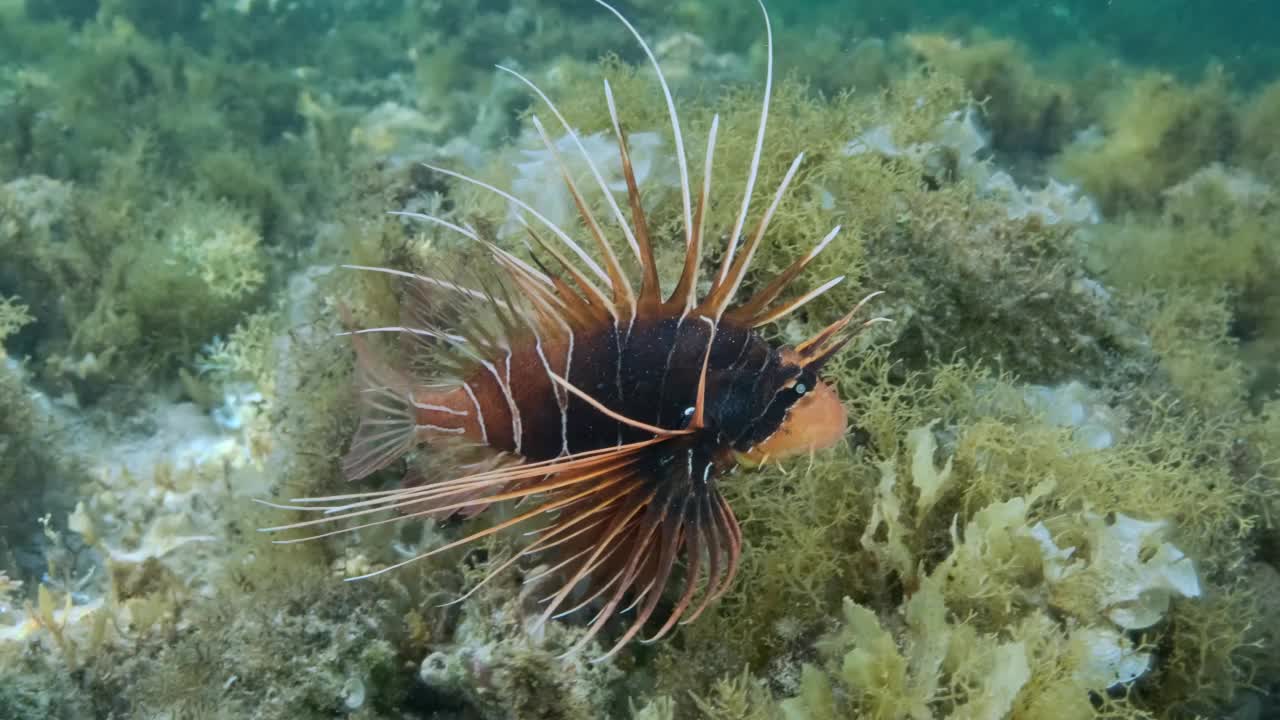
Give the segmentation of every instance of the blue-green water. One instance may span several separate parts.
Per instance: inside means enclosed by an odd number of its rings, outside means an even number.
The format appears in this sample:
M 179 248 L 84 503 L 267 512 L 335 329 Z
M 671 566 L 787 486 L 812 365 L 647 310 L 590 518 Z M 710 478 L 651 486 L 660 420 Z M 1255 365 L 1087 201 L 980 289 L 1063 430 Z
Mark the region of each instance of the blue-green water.
M 648 44 L 592 0 L 0 0 L 0 718 L 898 718 L 1273 717 L 1280 666 L 1280 533 L 1280 12 L 1269 3 L 1116 0 L 771 2 L 773 89 L 768 126 L 757 136 L 769 57 L 760 7 L 738 0 L 634 1 L 618 7 Z M 662 290 L 675 288 L 694 217 L 705 216 L 697 299 L 712 295 L 735 226 L 745 243 L 784 184 L 730 312 L 688 311 L 733 333 L 760 318 L 759 338 L 785 358 L 876 290 L 820 375 L 847 418 L 770 406 L 751 420 L 803 453 L 767 461 L 715 433 L 714 419 L 769 380 L 710 385 L 713 427 L 696 435 L 716 460 L 682 486 L 664 449 L 602 475 L 596 511 L 618 522 L 613 535 L 568 509 L 489 536 L 483 530 L 566 495 L 559 485 L 506 504 L 529 487 L 476 474 L 539 459 L 501 440 L 588 410 L 552 381 L 561 351 L 570 382 L 655 310 L 617 286 L 595 226 L 641 294 L 642 227 L 648 229 Z M 290 545 L 257 530 L 307 519 L 292 498 L 407 490 L 409 519 Z M 653 390 L 645 375 L 702 368 L 687 347 L 662 369 L 617 365 L 616 387 L 587 388 L 624 413 Z M 341 463 L 389 426 L 414 432 L 367 477 L 345 481 Z M 472 411 L 436 391 L 492 379 L 491 399 L 474 399 L 479 425 L 433 426 Z M 648 611 L 647 638 L 673 617 L 699 617 L 595 664 Z M 602 78 L 614 97 L 640 190 L 629 198 Z M 427 511 L 417 488 L 462 479 L 449 496 L 475 512 Z M 398 345 L 376 334 L 358 368 L 345 330 L 410 327 Z M 798 258 L 810 257 L 774 300 L 734 314 Z M 649 50 L 660 66 L 681 122 L 684 168 Z M 538 551 L 534 521 L 583 539 Z M 705 207 L 698 213 L 713 118 L 718 135 Z M 818 374 L 777 388 L 804 397 Z M 738 219 L 747 178 L 757 179 L 749 212 Z M 655 489 L 604 501 L 611 486 Z M 576 612 L 538 622 L 553 604 Z M 421 555 L 406 568 L 356 579 Z

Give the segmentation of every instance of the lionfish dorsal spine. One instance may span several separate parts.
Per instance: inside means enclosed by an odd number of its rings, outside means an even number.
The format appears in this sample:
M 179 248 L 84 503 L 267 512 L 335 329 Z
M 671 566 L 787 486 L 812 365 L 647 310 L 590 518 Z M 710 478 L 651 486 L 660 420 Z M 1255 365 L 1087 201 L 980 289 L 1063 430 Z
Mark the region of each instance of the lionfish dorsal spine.
M 480 179 L 439 166 L 423 163 L 423 166 L 429 169 L 468 184 L 474 185 L 497 195 L 535 218 L 548 229 L 603 283 L 610 284 L 610 279 L 599 265 L 568 233 L 540 212 L 523 200 L 512 194 Z
M 774 198 L 750 235 L 740 254 L 733 261 L 731 266 L 727 255 L 724 264 L 728 269 L 724 274 L 699 308 L 717 320 L 721 318 L 736 294 L 773 217 L 798 169 L 805 154 L 800 152 L 793 161 L 775 193 Z
M 622 230 L 630 247 L 638 260 L 642 260 L 642 255 L 636 237 L 629 226 L 619 206 L 592 155 L 583 144 L 579 135 L 569 124 L 557 106 L 543 90 L 521 73 L 502 65 L 496 65 L 497 69 L 512 75 L 530 89 L 547 107 L 560 123 L 566 134 L 571 140 L 580 153 L 597 185 L 610 208 L 618 225 Z
M 659 63 L 652 49 L 635 27 L 621 12 L 604 0 L 595 0 L 595 2 L 610 12 L 626 27 L 646 56 L 650 65 L 654 71 L 665 101 L 671 126 L 676 159 L 680 176 L 680 185 L 686 241 L 686 247 L 692 228 L 692 213 L 688 167 L 684 147 L 684 141 L 678 113 L 670 87 Z M 612 104 L 612 93 L 606 84 L 606 100 Z
M 729 269 L 729 265 L 734 259 L 736 245 L 745 225 L 759 170 L 760 161 L 763 151 L 765 137 L 772 93 L 773 73 L 773 43 L 771 22 L 762 0 L 757 0 L 763 16 L 765 25 L 766 59 L 765 85 L 757 134 L 740 209 L 728 238 L 728 247 L 716 281 L 717 285 L 723 284 Z
M 685 260 L 679 281 L 670 298 L 668 303 L 678 303 L 682 318 L 694 310 L 697 304 L 697 285 L 707 213 L 713 177 L 714 154 L 719 125 L 719 114 L 715 114 L 709 129 L 704 164 L 704 173 L 702 186 L 695 212 L 693 230 L 689 237 Z
M 635 240 L 638 258 L 642 272 L 640 302 L 643 310 L 649 312 L 655 311 L 660 300 L 661 290 L 653 248 L 651 242 L 646 215 L 643 209 L 642 199 L 634 171 L 627 141 L 622 129 L 611 88 L 606 78 L 604 82 L 605 94 L 617 143 L 634 226 L 634 233 L 629 233 Z
M 534 114 L 532 121 L 548 152 L 555 162 L 559 170 L 563 181 L 596 246 L 604 260 L 615 308 L 634 307 L 635 301 L 634 292 L 624 273 L 615 253 L 604 232 L 578 188 L 568 167 L 538 117 Z
M 773 321 L 767 318 L 771 316 L 782 317 L 796 309 L 804 303 L 791 303 L 784 307 L 786 312 L 766 312 L 767 308 L 827 246 L 841 232 L 841 226 L 837 225 L 808 253 L 798 258 L 789 266 L 776 276 L 750 299 L 734 308 L 726 315 L 734 320 L 749 323 L 753 328 Z M 807 302 L 820 294 L 809 293 L 810 297 L 804 301 Z

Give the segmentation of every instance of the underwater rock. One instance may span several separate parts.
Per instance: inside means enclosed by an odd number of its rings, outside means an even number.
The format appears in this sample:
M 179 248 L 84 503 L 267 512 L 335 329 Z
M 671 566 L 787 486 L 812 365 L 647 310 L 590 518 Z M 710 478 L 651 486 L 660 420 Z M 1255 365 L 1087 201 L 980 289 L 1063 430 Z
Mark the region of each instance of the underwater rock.
M 1100 393 L 1078 381 L 1072 381 L 1058 386 L 1026 385 L 1024 399 L 1029 408 L 1042 415 L 1045 422 L 1054 426 L 1072 429 L 1073 438 L 1091 450 L 1102 450 L 1113 446 L 1124 434 L 1125 428 L 1121 414 L 1101 400 Z
M 610 686 L 624 675 L 614 663 L 591 663 L 587 653 L 576 653 L 569 658 L 561 655 L 584 630 L 555 623 L 536 625 L 539 609 L 534 601 L 537 588 L 545 588 L 546 583 L 535 583 L 518 594 L 512 594 L 498 604 L 468 603 L 464 619 L 456 627 L 451 641 L 427 655 L 420 664 L 418 679 L 434 691 L 450 697 L 461 697 L 487 720 L 528 716 L 561 720 L 587 720 L 605 716 L 613 693 Z
M 352 147 L 363 156 L 378 158 L 394 168 L 400 168 L 431 155 L 431 148 L 446 135 L 449 125 L 449 119 L 441 115 L 432 118 L 420 111 L 391 101 L 387 101 L 368 111 L 351 131 L 349 141 Z
M 1050 177 L 1043 189 L 1033 190 L 1019 186 L 1007 172 L 999 171 L 990 175 L 983 186 L 986 192 L 1005 201 L 1008 206 L 1008 218 L 1013 219 L 1037 218 L 1044 225 L 1054 225 L 1064 222 L 1079 226 L 1097 224 L 1100 220 L 1099 212 L 1091 199 L 1081 194 L 1078 186 L 1062 183 Z
M 849 156 L 872 153 L 888 158 L 907 157 L 935 170 L 935 174 L 946 174 L 948 166 L 973 181 L 978 187 L 981 195 L 997 199 L 1006 205 L 1009 220 L 1034 218 L 1044 225 L 1070 224 L 1078 226 L 1096 224 L 1101 220 L 1095 202 L 1081 194 L 1079 187 L 1049 178 L 1043 188 L 1035 190 L 1019 185 L 1008 172 L 994 169 L 983 157 L 990 150 L 990 135 L 982 126 L 972 107 L 948 114 L 935 130 L 933 141 L 900 146 L 893 140 L 893 127 L 886 125 L 877 126 L 861 134 L 845 146 L 844 153 Z
M 562 177 L 560 163 L 541 143 L 527 133 L 522 142 L 521 159 L 515 163 L 516 174 L 512 182 L 512 192 L 559 227 L 564 227 L 577 217 L 577 209 Z M 628 142 L 636 182 L 641 189 L 651 191 L 644 197 L 648 203 L 654 200 L 652 190 L 656 188 L 678 187 L 679 178 L 675 173 L 674 159 L 664 149 L 664 141 L 657 132 L 630 132 Z M 626 186 L 616 140 L 602 131 L 578 138 L 608 187 L 613 193 L 625 193 Z M 589 166 L 570 135 L 566 133 L 555 140 L 555 152 L 568 168 L 584 197 L 591 201 L 600 199 L 600 193 L 594 182 L 590 182 Z M 503 236 L 523 236 L 524 232 L 517 218 L 522 212 L 512 205 L 507 222 L 500 231 Z
M 1086 627 L 1072 633 L 1071 642 L 1076 669 L 1073 677 L 1085 688 L 1110 688 L 1136 680 L 1149 670 L 1152 660 L 1151 653 L 1135 651 L 1132 642 L 1119 631 L 1103 627 Z
M 724 82 L 729 74 L 738 72 L 744 64 L 740 58 L 728 53 L 720 54 L 712 53 L 703 38 L 691 32 L 677 32 L 661 38 L 654 47 L 654 54 L 662 65 L 668 81 L 676 86 L 696 80 L 705 81 L 709 78 L 715 81 Z

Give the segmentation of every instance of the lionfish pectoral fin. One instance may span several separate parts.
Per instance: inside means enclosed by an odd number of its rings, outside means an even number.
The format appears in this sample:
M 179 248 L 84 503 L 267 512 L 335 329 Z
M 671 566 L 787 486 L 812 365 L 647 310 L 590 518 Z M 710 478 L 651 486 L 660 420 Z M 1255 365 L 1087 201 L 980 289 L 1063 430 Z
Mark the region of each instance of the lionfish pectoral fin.
M 591 406 L 597 411 L 609 418 L 621 424 L 652 433 L 659 439 L 677 435 L 686 435 L 692 433 L 697 428 L 673 429 L 666 429 L 633 419 L 608 408 L 598 400 L 572 384 L 564 378 L 554 373 L 549 373 L 549 377 L 556 383 Z
M 456 516 L 465 519 L 469 519 L 487 510 L 490 506 L 487 502 L 458 509 L 447 509 L 426 513 L 426 517 L 441 521 L 447 520 Z M 408 471 L 401 482 L 401 489 L 405 491 L 412 491 L 418 488 L 426 487 L 432 483 L 419 469 L 413 468 Z M 462 494 L 458 496 L 457 500 L 468 501 L 484 497 L 493 493 L 492 489 L 483 487 L 473 491 L 469 494 Z M 395 508 L 402 515 L 408 514 L 408 508 Z
M 551 518 L 536 532 L 540 537 L 515 556 L 521 557 L 558 547 L 611 522 L 617 514 L 632 507 L 622 499 L 635 492 L 636 461 L 641 450 L 663 440 L 657 438 L 599 451 L 588 451 L 548 461 L 514 464 L 416 488 L 294 500 L 297 506 L 277 506 L 314 512 L 321 517 L 260 530 L 269 533 L 299 530 L 358 519 L 358 523 L 302 537 L 275 541 L 282 544 L 299 543 L 417 517 L 436 517 L 508 500 L 535 499 L 535 506 L 503 521 L 394 564 L 347 580 L 363 580 L 467 544 L 530 520 Z M 512 564 L 510 560 L 489 572 L 481 585 Z M 374 520 L 364 519 L 388 511 L 398 511 L 398 515 Z
M 699 318 L 709 325 L 709 335 L 706 348 L 704 352 L 697 387 L 694 413 L 688 426 L 693 429 L 701 429 L 706 425 L 705 421 L 707 378 L 711 352 L 715 338 L 717 327 L 716 322 L 710 318 L 703 316 Z

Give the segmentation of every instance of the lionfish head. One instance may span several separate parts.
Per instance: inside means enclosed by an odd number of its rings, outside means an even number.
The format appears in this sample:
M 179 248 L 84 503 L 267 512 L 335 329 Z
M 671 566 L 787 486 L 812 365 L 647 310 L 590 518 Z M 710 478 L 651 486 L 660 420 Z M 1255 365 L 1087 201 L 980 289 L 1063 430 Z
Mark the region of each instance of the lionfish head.
M 731 432 L 737 459 L 752 465 L 833 447 L 844 437 L 848 424 L 847 412 L 834 388 L 822 379 L 822 372 L 827 363 L 866 326 L 886 319 L 876 318 L 850 326 L 853 319 L 867 302 L 881 293 L 875 292 L 865 298 L 849 313 L 798 345 L 778 348 L 772 360 L 754 372 L 741 374 L 725 383 L 720 392 L 729 397 L 748 398 L 744 401 L 723 403 L 715 419 L 721 428 L 737 428 L 736 432 Z
M 770 429 L 769 434 L 738 455 L 739 459 L 753 465 L 833 447 L 844 437 L 848 422 L 846 409 L 831 386 L 819 378 L 816 372 L 797 364 L 798 373 L 779 387 L 771 404 L 775 407 L 766 410 L 764 417 L 781 412 L 782 420 Z
M 851 341 L 858 331 L 885 318 L 873 318 L 850 328 L 851 322 L 866 303 L 882 293 L 874 291 L 860 302 L 847 314 L 794 348 L 780 349 L 781 366 L 791 373 L 775 393 L 773 402 L 781 406 L 781 419 L 771 432 L 739 455 L 742 459 L 754 464 L 832 447 L 844 437 L 848 422 L 846 409 L 834 389 L 819 377 L 826 363 Z

